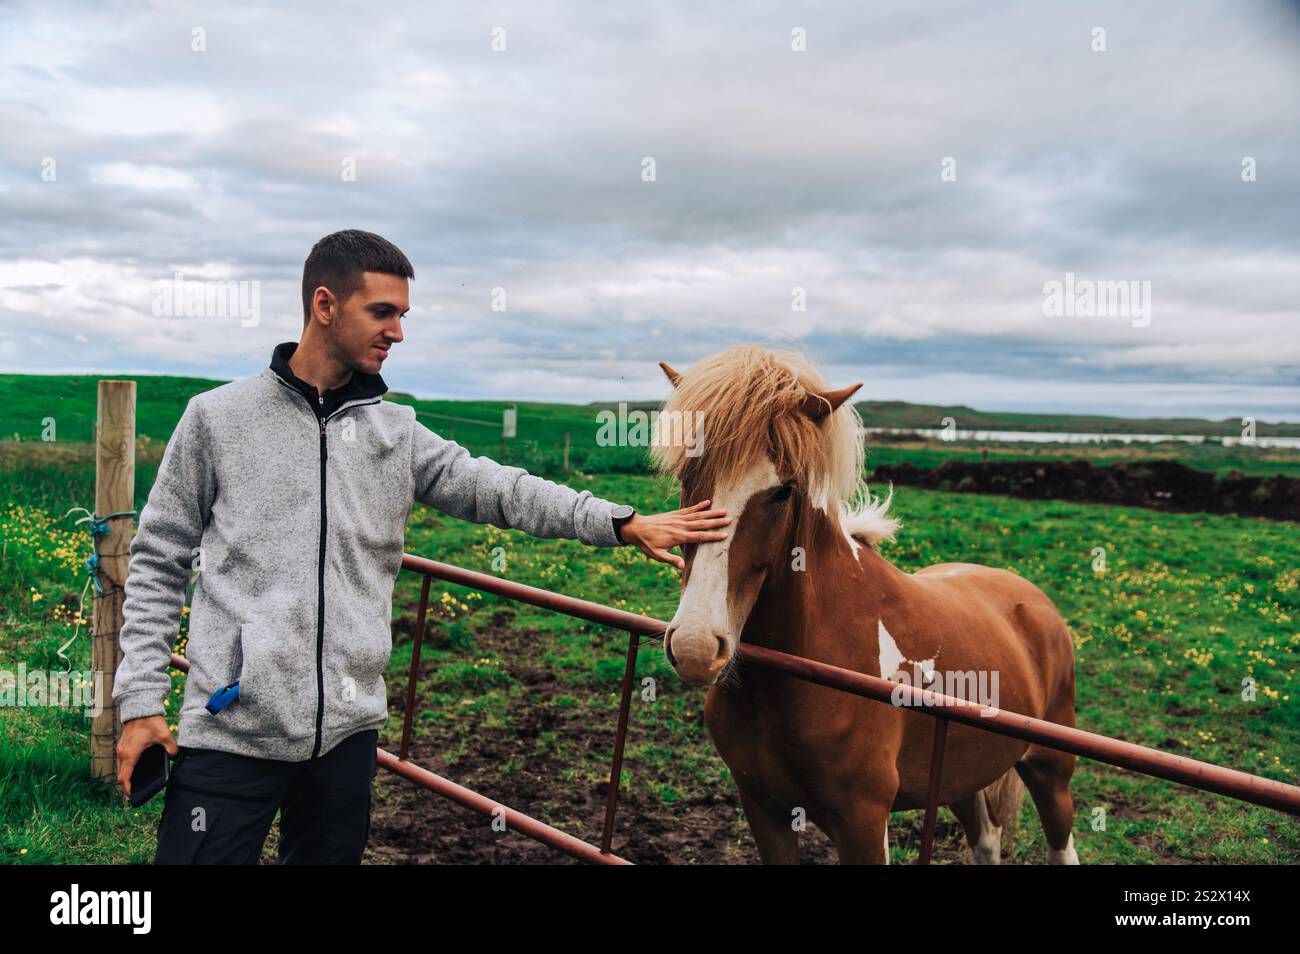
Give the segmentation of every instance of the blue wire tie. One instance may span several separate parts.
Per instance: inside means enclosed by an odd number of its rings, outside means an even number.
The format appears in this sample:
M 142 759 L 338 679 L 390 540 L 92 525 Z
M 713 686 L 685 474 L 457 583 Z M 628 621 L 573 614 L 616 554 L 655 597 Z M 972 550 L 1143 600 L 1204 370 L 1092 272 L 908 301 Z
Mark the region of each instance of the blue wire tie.
M 233 702 L 238 698 L 240 683 L 236 682 L 215 691 L 204 707 L 211 713 L 217 713 Z

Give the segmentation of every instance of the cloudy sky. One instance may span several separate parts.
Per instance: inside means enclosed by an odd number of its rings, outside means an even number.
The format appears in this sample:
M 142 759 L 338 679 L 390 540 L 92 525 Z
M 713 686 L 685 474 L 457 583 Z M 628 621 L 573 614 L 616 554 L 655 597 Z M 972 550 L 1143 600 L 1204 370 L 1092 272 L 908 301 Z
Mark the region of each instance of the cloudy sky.
M 258 372 L 277 342 L 299 337 L 301 263 L 317 237 L 343 227 L 371 229 L 399 244 L 415 264 L 411 312 L 383 374 L 391 387 L 424 396 L 576 401 L 662 398 L 658 359 L 680 367 L 738 340 L 803 347 L 821 361 L 835 385 L 865 381 L 859 397 L 1025 410 L 1300 418 L 1300 2 L 1051 2 L 554 4 L 550 3 L 274 4 L 274 10 L 240 11 L 177 3 L 0 3 L 0 371 L 171 372 L 230 379 Z M 259 294 L 256 324 L 235 311 L 197 316 L 158 314 L 158 285 L 179 273 L 188 281 L 241 281 Z M 1149 312 L 1083 316 L 1052 313 L 1043 288 L 1071 274 L 1079 282 L 1133 282 Z M 505 311 L 493 309 L 494 288 L 505 289 Z

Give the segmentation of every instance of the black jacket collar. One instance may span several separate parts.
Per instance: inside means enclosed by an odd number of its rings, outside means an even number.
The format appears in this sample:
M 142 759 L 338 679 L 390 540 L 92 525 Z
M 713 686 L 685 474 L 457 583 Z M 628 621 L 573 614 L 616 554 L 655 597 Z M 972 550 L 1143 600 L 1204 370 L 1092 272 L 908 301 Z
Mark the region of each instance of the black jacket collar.
M 289 364 L 289 360 L 298 347 L 298 342 L 288 341 L 277 345 L 274 349 L 270 366 L 284 381 L 304 395 L 316 409 L 327 415 L 347 401 L 376 397 L 385 393 L 388 389 L 380 374 L 373 374 L 354 370 L 348 382 L 339 388 L 331 389 L 320 395 L 314 386 L 295 375 Z M 324 399 L 323 404 L 318 400 L 320 396 Z

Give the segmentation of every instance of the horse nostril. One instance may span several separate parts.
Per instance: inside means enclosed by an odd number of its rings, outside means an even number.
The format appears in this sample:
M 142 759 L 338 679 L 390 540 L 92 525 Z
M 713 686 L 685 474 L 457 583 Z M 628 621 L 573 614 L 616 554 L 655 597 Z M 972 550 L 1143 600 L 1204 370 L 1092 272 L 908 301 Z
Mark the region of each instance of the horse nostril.
M 671 665 L 675 667 L 677 666 L 677 661 L 672 652 L 671 645 L 671 628 L 665 631 L 664 642 L 666 655 Z
M 718 650 L 716 658 L 721 659 L 727 658 L 728 654 L 728 647 L 725 639 L 721 637 L 717 637 L 718 645 Z

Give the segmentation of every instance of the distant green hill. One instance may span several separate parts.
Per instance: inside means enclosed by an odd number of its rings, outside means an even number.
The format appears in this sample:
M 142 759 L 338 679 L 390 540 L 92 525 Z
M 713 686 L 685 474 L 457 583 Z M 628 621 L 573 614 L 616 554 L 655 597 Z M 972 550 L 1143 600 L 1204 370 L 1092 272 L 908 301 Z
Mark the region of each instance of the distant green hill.
M 73 505 L 94 505 L 94 424 L 98 376 L 0 374 L 0 484 L 3 500 L 62 511 Z M 481 455 L 563 482 L 577 473 L 644 474 L 648 468 L 648 447 L 598 445 L 599 411 L 618 409 L 618 401 L 579 405 L 517 401 L 517 436 L 502 445 L 501 414 L 511 401 L 419 400 L 400 392 L 389 392 L 388 399 L 413 406 L 425 426 Z M 869 468 L 905 462 L 928 468 L 954 458 L 965 460 L 1068 459 L 1085 454 L 1099 464 L 1122 460 L 1173 459 L 1223 475 L 1234 470 L 1257 476 L 1300 475 L 1300 454 L 1294 451 L 1222 446 L 1219 442 L 1139 447 L 1110 446 L 930 444 L 879 440 L 870 443 Z M 1089 431 L 1240 434 L 1239 422 L 1137 420 L 1088 416 L 986 413 L 963 407 L 922 406 L 896 402 L 863 402 L 857 405 L 868 426 L 911 428 L 940 426 L 943 416 L 951 416 L 963 427 Z M 164 446 L 190 397 L 226 382 L 203 378 L 142 375 L 119 375 L 137 382 L 136 501 L 146 501 Z M 1258 434 L 1299 434 L 1298 425 L 1260 425 Z M 656 411 L 656 402 L 629 402 L 628 410 Z M 54 422 L 55 442 L 41 440 L 47 418 Z M 569 474 L 564 471 L 565 433 L 570 437 Z
M 1240 419 L 1229 418 L 1218 421 L 1194 418 L 1124 418 L 1096 415 L 1042 414 L 990 411 L 981 411 L 965 406 L 922 405 L 899 401 L 861 401 L 854 403 L 866 427 L 914 428 L 941 428 L 945 417 L 952 417 L 960 429 L 1075 432 L 1087 433 L 1240 436 L 1242 429 Z M 1300 437 L 1300 423 L 1269 423 L 1257 421 L 1256 436 L 1277 436 Z M 660 406 L 655 402 L 626 402 L 629 409 L 651 410 Z M 619 402 L 592 402 L 586 406 L 600 409 L 617 407 Z
M 633 472 L 645 468 L 645 448 L 603 447 L 597 445 L 598 412 L 617 409 L 620 402 L 594 402 L 581 405 L 537 402 L 421 400 L 402 392 L 390 391 L 386 398 L 415 407 L 419 418 L 430 428 L 469 447 L 476 453 L 488 453 L 507 461 L 516 456 L 544 468 L 561 464 L 566 431 L 571 437 L 571 462 L 576 468 Z M 979 411 L 965 406 L 918 405 L 894 401 L 868 401 L 855 404 L 867 427 L 936 428 L 949 416 L 962 428 L 1130 433 L 1240 435 L 1240 420 L 1211 421 L 1191 418 L 1149 419 Z M 97 381 L 103 376 L 0 374 L 0 439 L 41 440 L 45 419 L 53 418 L 58 442 L 90 442 L 93 436 Z M 156 375 L 116 375 L 113 379 L 137 381 L 137 433 L 164 444 L 191 396 L 226 382 L 213 379 Z M 501 455 L 501 412 L 513 403 L 517 408 L 517 435 Z M 1257 422 L 1258 436 L 1300 436 L 1300 424 Z M 658 402 L 626 402 L 628 409 L 656 410 Z

